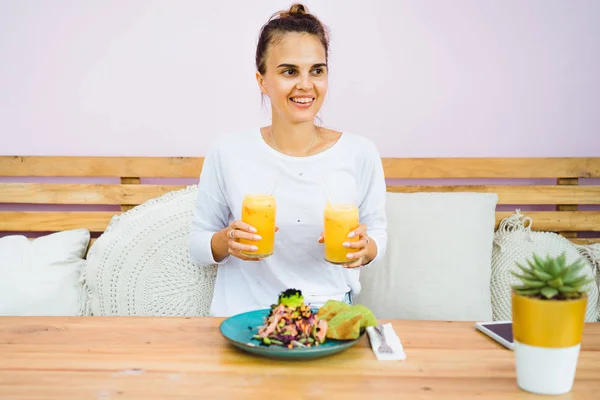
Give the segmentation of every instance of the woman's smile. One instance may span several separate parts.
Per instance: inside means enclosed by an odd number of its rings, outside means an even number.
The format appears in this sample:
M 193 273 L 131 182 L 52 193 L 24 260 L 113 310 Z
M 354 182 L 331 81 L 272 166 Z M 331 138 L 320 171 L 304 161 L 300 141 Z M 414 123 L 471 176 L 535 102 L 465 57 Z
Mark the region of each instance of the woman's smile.
M 298 96 L 296 97 L 290 97 L 289 99 L 295 107 L 297 107 L 301 109 L 305 109 L 311 107 L 314 103 L 315 97 Z

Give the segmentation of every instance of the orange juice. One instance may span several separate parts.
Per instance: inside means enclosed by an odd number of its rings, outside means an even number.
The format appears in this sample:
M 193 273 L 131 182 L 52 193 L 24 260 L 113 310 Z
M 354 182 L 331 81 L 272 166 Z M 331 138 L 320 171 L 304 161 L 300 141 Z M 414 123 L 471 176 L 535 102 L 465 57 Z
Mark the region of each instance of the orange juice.
M 347 258 L 347 254 L 355 250 L 342 246 L 344 242 L 358 241 L 359 237 L 348 238 L 349 233 L 358 227 L 359 223 L 359 216 L 358 207 L 353 205 L 337 204 L 333 205 L 328 202 L 324 212 L 324 245 L 325 259 L 329 262 L 335 264 L 345 264 L 354 261 Z
M 261 241 L 255 241 L 243 239 L 239 239 L 240 243 L 257 246 L 259 250 L 251 252 L 242 251 L 247 257 L 254 258 L 263 258 L 272 255 L 274 250 L 275 221 L 276 211 L 276 206 L 274 196 L 258 194 L 256 195 L 245 195 L 242 205 L 242 221 L 257 229 L 257 234 L 261 236 Z

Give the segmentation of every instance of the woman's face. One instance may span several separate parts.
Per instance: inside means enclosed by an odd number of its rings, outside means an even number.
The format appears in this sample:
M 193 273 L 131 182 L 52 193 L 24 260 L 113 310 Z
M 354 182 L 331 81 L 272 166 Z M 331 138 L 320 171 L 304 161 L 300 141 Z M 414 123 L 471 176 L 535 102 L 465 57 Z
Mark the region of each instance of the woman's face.
M 321 107 L 328 88 L 328 79 L 325 49 L 317 37 L 311 34 L 299 33 L 288 33 L 267 48 L 265 64 L 267 70 L 263 76 L 258 71 L 256 75 L 260 90 L 269 97 L 272 106 L 273 118 L 279 118 L 295 123 L 313 121 Z

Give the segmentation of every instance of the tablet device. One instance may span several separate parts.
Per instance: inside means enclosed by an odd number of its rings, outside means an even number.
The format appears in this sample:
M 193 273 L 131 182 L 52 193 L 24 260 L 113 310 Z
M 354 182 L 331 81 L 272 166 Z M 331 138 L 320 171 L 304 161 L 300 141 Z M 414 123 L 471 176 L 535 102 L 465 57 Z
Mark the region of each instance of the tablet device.
M 514 344 L 512 326 L 512 321 L 492 321 L 488 322 L 475 322 L 475 328 L 492 339 L 496 341 L 501 344 L 508 349 L 513 350 L 514 348 Z

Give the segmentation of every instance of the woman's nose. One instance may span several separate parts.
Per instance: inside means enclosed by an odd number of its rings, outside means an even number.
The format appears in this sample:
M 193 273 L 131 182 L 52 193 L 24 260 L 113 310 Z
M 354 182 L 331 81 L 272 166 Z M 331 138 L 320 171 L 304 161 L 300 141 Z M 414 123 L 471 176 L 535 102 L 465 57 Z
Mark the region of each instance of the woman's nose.
M 312 82 L 309 76 L 307 75 L 303 76 L 301 76 L 297 84 L 297 88 L 300 90 L 311 90 L 313 85 L 312 86 Z

